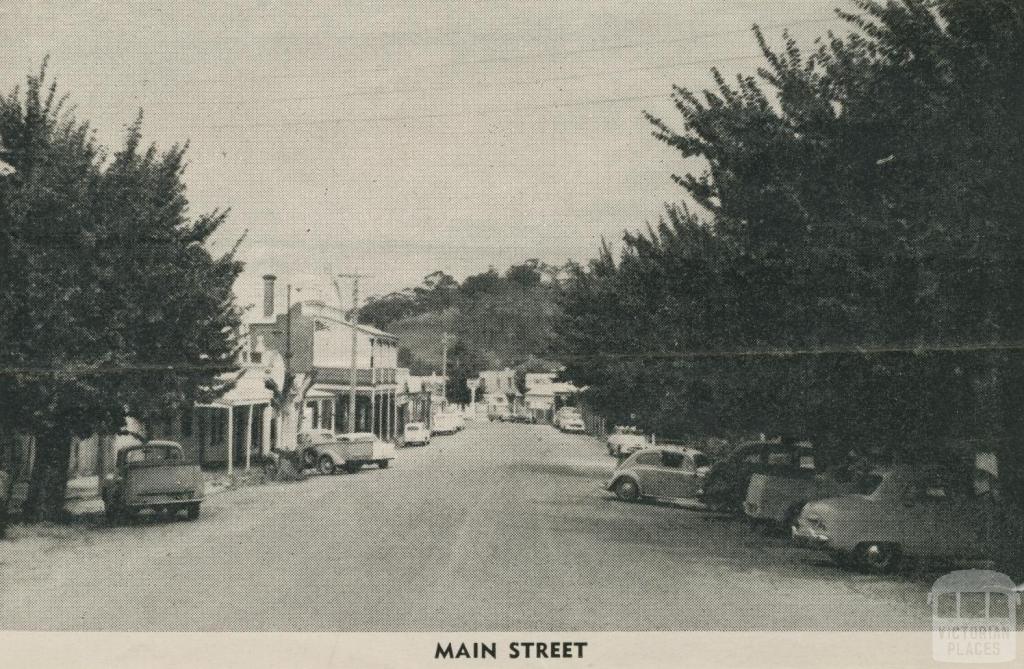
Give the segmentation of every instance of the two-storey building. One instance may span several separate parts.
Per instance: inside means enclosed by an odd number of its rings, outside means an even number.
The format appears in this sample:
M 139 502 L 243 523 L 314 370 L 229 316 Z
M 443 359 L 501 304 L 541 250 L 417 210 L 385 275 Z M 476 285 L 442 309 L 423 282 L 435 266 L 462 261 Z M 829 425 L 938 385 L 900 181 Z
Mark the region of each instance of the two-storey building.
M 353 325 L 342 310 L 317 300 L 302 301 L 287 305 L 284 313 L 276 313 L 274 307 L 275 277 L 265 276 L 264 319 L 249 324 L 249 340 L 254 349 L 273 350 L 282 356 L 288 369 L 294 373 L 312 375 L 314 382 L 306 403 L 304 426 L 312 428 L 324 428 L 342 432 L 372 432 L 384 439 L 393 439 L 397 432 L 397 339 L 394 335 L 365 324 Z M 352 359 L 353 331 L 355 335 L 356 407 L 355 417 L 350 417 L 349 396 L 352 385 Z

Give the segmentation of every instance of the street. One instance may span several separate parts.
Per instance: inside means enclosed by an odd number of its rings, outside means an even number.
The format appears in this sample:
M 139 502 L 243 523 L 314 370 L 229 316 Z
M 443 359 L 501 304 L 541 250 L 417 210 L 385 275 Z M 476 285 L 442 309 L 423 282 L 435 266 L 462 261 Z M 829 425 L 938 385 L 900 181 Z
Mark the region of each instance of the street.
M 243 486 L 208 498 L 197 521 L 144 518 L 111 527 L 98 512 L 68 526 L 16 527 L 13 541 L 0 542 L 0 629 L 18 630 L 211 631 L 881 630 L 929 629 L 931 618 L 925 599 L 930 579 L 916 575 L 869 576 L 839 569 L 818 554 L 791 546 L 785 538 L 751 533 L 742 520 L 672 505 L 623 503 L 602 489 L 614 464 L 601 443 L 587 436 L 562 434 L 550 426 L 475 422 L 456 435 L 435 437 L 429 447 L 401 449 L 389 470 L 366 469 L 354 475 L 314 476 L 301 483 Z

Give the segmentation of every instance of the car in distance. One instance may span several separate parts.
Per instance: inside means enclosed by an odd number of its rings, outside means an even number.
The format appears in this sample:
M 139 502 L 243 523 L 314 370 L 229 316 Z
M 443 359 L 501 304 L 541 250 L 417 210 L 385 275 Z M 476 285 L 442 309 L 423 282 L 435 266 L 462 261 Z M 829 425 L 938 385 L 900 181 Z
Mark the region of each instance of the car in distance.
M 620 458 L 624 458 L 638 451 L 648 447 L 650 445 L 646 437 L 640 429 L 629 426 L 616 426 L 607 441 L 608 454 Z
M 555 414 L 552 422 L 555 427 L 560 430 L 565 430 L 567 423 L 577 421 L 582 422 L 582 416 L 578 408 L 572 407 L 561 407 Z
M 424 423 L 418 422 L 410 422 L 405 425 L 403 432 L 403 446 L 425 446 L 429 444 L 431 435 L 429 430 Z
M 504 422 L 509 420 L 512 414 L 507 405 L 503 404 L 493 404 L 488 406 L 487 411 L 488 419 L 493 422 L 494 421 Z
M 696 498 L 703 478 L 708 470 L 708 458 L 703 452 L 690 448 L 666 447 L 643 449 L 632 454 L 617 466 L 607 484 L 607 489 L 615 494 L 619 499 L 632 502 L 647 498 L 668 500 Z
M 511 414 L 507 420 L 510 422 L 516 423 L 531 424 L 536 423 L 536 418 L 530 411 L 520 411 Z
M 190 520 L 198 517 L 204 496 L 204 480 L 199 464 L 185 462 L 183 447 L 176 442 L 155 440 L 123 449 L 117 455 L 114 472 L 105 475 L 101 483 L 101 494 L 107 517 L 112 520 L 123 514 L 135 514 L 145 509 L 175 513 L 184 510 Z
M 974 476 L 968 467 L 899 465 L 895 467 L 873 470 L 856 484 L 854 493 L 810 502 L 802 509 L 791 535 L 798 544 L 828 552 L 838 564 L 848 564 L 868 572 L 883 573 L 895 570 L 903 559 L 911 556 L 929 559 L 962 560 L 984 559 L 987 548 L 997 535 L 991 492 L 976 490 Z
M 452 413 L 439 413 L 434 416 L 433 423 L 431 429 L 431 434 L 442 435 L 448 435 L 456 433 L 460 428 L 460 421 L 458 416 Z

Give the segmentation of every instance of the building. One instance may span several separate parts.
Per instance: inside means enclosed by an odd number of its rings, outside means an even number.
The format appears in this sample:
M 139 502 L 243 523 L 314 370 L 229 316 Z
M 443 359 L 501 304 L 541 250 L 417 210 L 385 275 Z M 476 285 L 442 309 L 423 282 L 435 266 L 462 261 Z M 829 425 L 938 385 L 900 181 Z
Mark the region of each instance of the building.
M 502 411 L 507 410 L 511 411 L 515 409 L 515 405 L 520 395 L 516 382 L 516 374 L 514 370 L 506 367 L 502 370 L 482 370 L 479 375 L 480 383 L 480 391 L 482 395 L 482 403 L 490 410 Z
M 530 372 L 525 374 L 524 384 L 527 391 L 537 386 L 554 384 L 558 374 L 557 372 Z
M 526 408 L 538 422 L 550 422 L 553 418 L 555 412 L 563 406 L 572 406 L 578 404 L 579 388 L 570 383 L 553 381 L 548 383 L 538 383 L 527 389 L 524 399 Z
M 431 426 L 434 414 L 444 405 L 444 378 L 438 375 L 422 376 L 411 375 L 408 369 L 401 368 L 397 370 L 398 396 L 398 419 L 397 426 L 400 434 L 407 422 L 421 422 Z
M 287 305 L 284 314 L 275 312 L 275 277 L 267 274 L 264 278 L 264 304 L 263 319 L 249 324 L 250 355 L 261 356 L 263 351 L 273 351 L 282 356 L 293 373 L 312 375 L 314 382 L 305 405 L 305 426 L 329 428 L 339 432 L 372 432 L 384 439 L 394 439 L 398 431 L 397 337 L 368 325 L 352 325 L 342 310 L 317 300 L 309 300 Z M 352 348 L 353 332 L 356 340 L 356 412 L 352 420 L 349 415 L 349 395 L 351 387 Z

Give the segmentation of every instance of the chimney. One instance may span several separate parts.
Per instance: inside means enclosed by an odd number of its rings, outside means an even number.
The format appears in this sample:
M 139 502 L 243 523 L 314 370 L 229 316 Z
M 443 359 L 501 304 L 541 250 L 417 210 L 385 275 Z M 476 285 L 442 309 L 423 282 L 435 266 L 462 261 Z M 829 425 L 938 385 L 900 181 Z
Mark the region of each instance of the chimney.
M 263 314 L 264 318 L 269 319 L 273 317 L 275 312 L 274 294 L 275 286 L 276 276 L 272 274 L 267 274 L 263 276 L 264 284 L 264 299 Z

